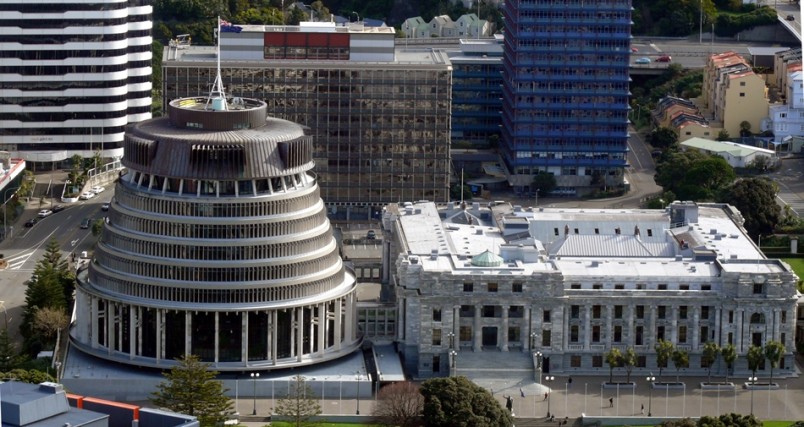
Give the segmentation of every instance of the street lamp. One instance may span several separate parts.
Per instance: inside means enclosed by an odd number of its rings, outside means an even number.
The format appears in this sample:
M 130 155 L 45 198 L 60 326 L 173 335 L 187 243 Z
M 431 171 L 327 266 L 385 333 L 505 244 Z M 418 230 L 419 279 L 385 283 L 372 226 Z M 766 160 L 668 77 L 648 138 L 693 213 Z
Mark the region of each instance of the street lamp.
M 253 384 L 253 411 L 252 415 L 257 415 L 256 404 L 256 380 L 260 377 L 260 373 L 251 373 L 250 376 L 252 380 Z
M 747 379 L 751 382 L 749 386 L 751 390 L 751 399 L 750 410 L 750 414 L 753 415 L 754 397 L 754 387 L 755 383 L 758 378 L 755 376 L 751 376 Z
M 547 399 L 547 417 L 548 419 L 551 415 L 550 408 L 551 390 L 548 386 Z M 549 383 L 556 379 L 555 378 L 554 376 L 548 376 L 544 377 L 545 381 Z
M 535 331 L 530 333 L 530 349 L 534 349 L 536 346 L 536 339 L 537 335 Z
M 450 365 L 450 376 L 456 376 L 457 374 L 457 352 L 453 350 L 452 349 L 449 353 Z
M 652 415 L 652 395 L 653 385 L 656 380 L 656 377 L 652 375 L 652 372 L 651 375 L 646 378 L 646 379 L 649 383 L 649 407 L 648 416 L 651 417 Z
M 539 351 L 533 354 L 536 359 L 536 363 L 539 375 L 538 379 L 538 383 L 541 384 L 542 383 L 543 361 L 543 354 Z
M 5 239 L 7 234 L 7 226 L 6 228 L 7 221 L 6 219 L 7 215 L 7 211 L 6 206 L 8 199 L 7 200 L 8 191 L 15 190 L 19 190 L 20 187 L 16 187 L 14 188 L 6 189 L 4 193 L 3 201 L 4 199 L 4 201 L 2 205 L 3 207 L 3 217 L 4 221 L 3 232 L 3 239 Z
M 356 373 L 357 385 L 357 400 L 356 411 L 356 415 L 360 415 L 359 405 L 360 401 L 360 373 L 359 369 Z

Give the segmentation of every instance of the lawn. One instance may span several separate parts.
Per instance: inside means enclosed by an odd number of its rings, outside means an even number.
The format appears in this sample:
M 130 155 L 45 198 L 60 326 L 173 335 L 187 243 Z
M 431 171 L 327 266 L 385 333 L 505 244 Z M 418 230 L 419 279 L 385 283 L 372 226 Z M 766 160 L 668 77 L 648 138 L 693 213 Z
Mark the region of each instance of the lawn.
M 794 271 L 799 277 L 800 279 L 804 279 L 804 258 L 783 258 L 783 262 L 784 261 L 791 265 Z
M 336 423 L 318 422 L 314 424 L 318 427 L 381 427 L 378 425 L 372 424 L 350 423 Z M 294 427 L 295 424 L 288 422 L 275 421 L 271 423 L 272 427 L 276 426 L 281 427 Z M 771 427 L 782 427 L 775 425 Z M 785 427 L 789 425 L 788 423 Z

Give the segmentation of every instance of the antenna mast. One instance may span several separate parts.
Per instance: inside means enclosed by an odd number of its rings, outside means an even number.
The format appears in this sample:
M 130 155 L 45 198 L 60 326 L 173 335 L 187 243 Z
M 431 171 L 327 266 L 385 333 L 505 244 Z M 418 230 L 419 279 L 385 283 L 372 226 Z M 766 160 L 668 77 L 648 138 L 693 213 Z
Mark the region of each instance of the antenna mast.
M 218 15 L 217 22 L 217 26 L 214 33 L 217 34 L 216 53 L 216 77 L 207 100 L 206 109 L 209 109 L 210 102 L 212 102 L 212 109 L 217 111 L 228 110 L 225 91 L 221 76 L 221 67 L 220 63 L 221 59 L 220 47 L 221 39 L 221 27 L 224 25 L 231 25 L 230 23 L 221 20 Z

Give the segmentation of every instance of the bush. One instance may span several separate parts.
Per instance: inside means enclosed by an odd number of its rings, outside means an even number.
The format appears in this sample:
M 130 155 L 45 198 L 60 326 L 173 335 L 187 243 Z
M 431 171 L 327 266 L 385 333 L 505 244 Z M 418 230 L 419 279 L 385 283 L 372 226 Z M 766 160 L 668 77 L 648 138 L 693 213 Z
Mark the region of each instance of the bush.
M 774 9 L 767 7 L 761 7 L 751 12 L 743 15 L 734 16 L 722 14 L 718 16 L 715 27 L 715 32 L 717 36 L 726 37 L 732 37 L 740 32 L 757 26 L 766 25 L 771 25 L 776 23 L 778 19 L 777 14 Z

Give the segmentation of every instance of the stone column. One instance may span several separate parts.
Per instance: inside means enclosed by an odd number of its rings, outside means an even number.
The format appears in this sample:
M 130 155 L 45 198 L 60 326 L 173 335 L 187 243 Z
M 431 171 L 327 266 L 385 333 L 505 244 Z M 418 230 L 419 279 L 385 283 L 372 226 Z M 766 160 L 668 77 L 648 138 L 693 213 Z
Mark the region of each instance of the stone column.
M 583 340 L 584 350 L 590 350 L 591 334 L 591 306 L 587 305 L 586 304 L 584 314 L 584 321 Z
M 571 306 L 564 306 L 563 315 L 563 346 L 562 351 L 568 351 L 568 346 L 570 342 L 570 333 L 571 325 L 570 327 L 571 317 Z
M 157 362 L 165 358 L 165 343 L 164 320 L 164 309 L 155 309 L 156 313 L 156 356 Z
M 318 320 L 317 324 L 318 332 L 318 354 L 322 355 L 325 353 L 326 345 L 326 338 L 328 335 L 326 326 L 328 322 L 327 319 L 327 307 L 326 303 L 320 303 L 319 305 Z M 383 324 L 383 330 L 385 330 L 385 326 Z
M 249 348 L 249 311 L 244 311 L 240 313 L 241 317 L 241 362 L 247 365 L 249 358 L 248 359 Z
M 648 347 L 648 348 L 652 349 L 657 341 L 656 337 L 657 333 L 657 309 L 655 305 L 651 304 L 650 306 L 649 323 L 647 330 L 643 332 L 644 337 L 644 341 Z
M 128 338 L 129 344 L 129 357 L 132 361 L 137 353 L 136 348 L 138 346 L 139 340 L 136 339 L 137 328 L 136 315 L 135 311 L 137 307 L 129 306 L 129 334 Z
M 215 311 L 214 314 L 214 362 L 215 364 L 219 363 L 220 351 L 220 312 Z
M 270 330 L 272 331 L 271 338 L 270 352 L 271 356 L 271 360 L 273 365 L 277 365 L 278 352 L 277 348 L 278 338 L 278 333 L 277 329 L 278 321 L 278 311 L 272 310 L 269 314 L 271 321 Z M 336 334 L 339 334 L 340 328 L 339 326 L 336 331 Z M 340 344 L 340 341 L 337 342 Z M 340 303 L 338 306 L 340 307 Z
M 692 350 L 697 351 L 699 347 L 700 339 L 700 306 L 696 305 L 697 306 L 693 306 L 692 325 Z
M 397 340 L 405 342 L 405 310 L 406 298 L 399 298 L 397 305 L 397 316 L 399 320 L 397 324 Z M 340 303 L 337 309 L 338 314 L 338 318 L 340 318 Z M 338 332 L 340 328 L 338 328 L 335 333 L 339 335 Z
M 354 309 L 354 301 L 356 297 L 356 291 L 346 296 L 347 301 L 345 317 L 344 321 L 346 322 L 345 329 L 345 338 L 350 344 L 356 340 L 356 335 L 353 326 L 355 317 L 353 313 Z M 405 314 L 405 319 L 407 317 Z
M 191 349 L 192 341 L 192 313 L 188 311 L 189 312 L 185 312 L 185 355 L 189 355 L 192 354 L 192 347 Z
M 773 338 L 771 339 L 779 341 L 781 339 L 780 332 L 780 318 L 781 318 L 780 314 L 781 310 L 777 308 L 773 310 Z
M 523 312 L 523 320 L 521 323 L 522 326 L 521 331 L 521 344 L 523 352 L 527 351 L 532 350 L 531 346 L 531 342 L 530 335 L 533 330 L 531 318 L 531 307 L 525 304 Z
M 452 332 L 454 335 L 454 351 L 460 351 L 460 305 L 454 305 L 453 308 L 453 325 Z
M 98 317 L 99 313 L 98 304 L 98 300 L 96 297 L 89 295 L 90 305 L 90 313 L 91 325 L 90 340 L 91 348 L 96 349 L 98 346 L 99 339 L 98 341 Z
M 624 333 L 627 334 L 625 341 L 627 345 L 631 347 L 635 346 L 635 336 L 634 309 L 634 305 L 630 304 L 626 306 L 626 324 L 624 329 Z
M 296 352 L 295 356 L 297 361 L 301 361 L 303 354 L 303 343 L 304 323 L 305 325 L 304 316 L 304 307 L 297 307 L 294 311 L 296 314 L 296 323 L 295 321 L 296 328 L 295 333 L 296 331 Z
M 501 350 L 505 352 L 509 351 L 508 344 L 508 339 L 509 317 L 509 312 L 510 306 L 506 305 L 501 306 L 502 310 L 501 345 Z
M 679 306 L 673 305 L 671 309 L 671 318 L 670 327 L 671 331 L 670 342 L 677 346 L 678 342 L 678 334 Z
M 742 346 L 743 340 L 743 334 L 746 329 L 743 324 L 743 309 L 738 309 L 740 310 L 736 310 L 736 314 L 737 326 L 735 335 L 736 343 L 736 347 L 739 354 L 744 351 Z
M 474 330 L 473 351 L 482 351 L 482 336 L 481 317 L 482 305 L 474 305 Z
M 613 305 L 606 305 L 606 330 L 607 330 L 605 343 L 606 343 L 607 348 L 611 348 L 613 340 L 613 332 L 614 334 L 613 325 Z
M 335 305 L 334 337 L 335 340 L 334 347 L 335 350 L 340 350 L 342 347 L 342 342 L 343 338 L 341 334 L 341 326 L 343 323 L 343 304 L 342 300 L 338 300 Z M 398 311 L 400 319 L 400 325 L 397 325 L 397 329 L 398 333 L 401 326 L 404 322 L 402 318 L 403 312 L 402 308 L 404 303 L 404 300 L 398 304 Z M 274 329 L 276 326 L 274 323 Z

